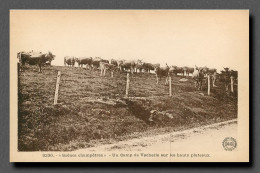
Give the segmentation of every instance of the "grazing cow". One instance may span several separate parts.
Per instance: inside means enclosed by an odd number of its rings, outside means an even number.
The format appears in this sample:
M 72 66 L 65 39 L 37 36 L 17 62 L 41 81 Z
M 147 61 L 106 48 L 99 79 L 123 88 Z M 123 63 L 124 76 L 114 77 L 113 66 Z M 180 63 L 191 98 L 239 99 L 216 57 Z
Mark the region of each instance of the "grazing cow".
M 95 57 L 93 60 L 92 65 L 94 68 L 99 68 L 100 66 L 100 62 L 110 63 L 109 62 L 109 60 L 105 60 L 99 57 Z
M 184 71 L 182 67 L 172 66 L 173 70 L 173 74 L 174 72 L 177 77 L 177 73 L 181 73 L 184 77 Z
M 186 67 L 186 66 L 182 68 L 183 70 L 183 77 L 185 73 L 187 77 L 188 75 L 189 77 L 189 74 L 194 72 L 194 68 L 190 67 Z
M 117 66 L 113 64 L 111 64 L 104 62 L 100 62 L 100 72 L 101 70 L 100 76 L 105 76 L 106 72 L 106 70 L 110 70 L 111 72 L 111 76 L 113 79 L 113 74 L 114 72 L 117 68 Z
M 75 58 L 75 60 L 78 64 L 79 67 L 83 67 L 81 66 L 86 65 L 86 67 L 89 66 L 87 67 L 91 67 L 93 61 L 92 57 L 78 57 L 80 58 Z
M 197 90 L 202 90 L 202 85 L 204 77 L 203 68 L 196 67 L 194 72 L 193 73 L 192 77 L 195 81 L 195 88 L 199 89 Z
M 170 71 L 174 70 L 171 68 L 166 64 L 166 67 L 155 67 L 156 80 L 157 82 L 156 81 L 157 85 L 159 82 L 158 77 L 161 81 L 161 77 L 166 77 L 165 85 L 169 84 L 168 83 L 168 79 L 170 74 Z
M 119 65 L 118 65 L 120 69 L 120 71 L 122 71 L 127 70 L 125 71 L 130 70 L 132 74 L 133 74 L 135 66 L 136 66 L 136 62 L 135 61 L 131 61 L 121 60 L 119 61 Z
M 19 59 L 20 66 L 20 70 L 22 70 L 25 63 L 29 64 L 30 65 L 38 65 L 39 67 L 39 72 L 41 72 L 41 66 L 45 64 L 48 60 L 50 63 L 53 59 L 54 60 L 55 55 L 54 55 L 50 52 L 46 53 L 38 52 L 33 52 L 33 51 L 28 53 L 24 52 L 19 52 L 17 55 L 17 56 Z
M 66 65 L 74 67 L 75 63 L 75 57 L 71 56 L 67 56 L 65 57 L 64 58 L 64 66 L 66 66 Z

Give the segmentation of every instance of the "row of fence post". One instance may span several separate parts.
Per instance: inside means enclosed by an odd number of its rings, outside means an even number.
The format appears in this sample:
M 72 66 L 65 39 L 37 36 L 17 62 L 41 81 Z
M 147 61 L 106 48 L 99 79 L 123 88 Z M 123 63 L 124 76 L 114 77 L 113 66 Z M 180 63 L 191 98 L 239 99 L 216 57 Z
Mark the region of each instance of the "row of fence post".
M 129 95 L 129 87 L 130 83 L 129 74 L 127 71 L 126 89 L 126 97 L 130 96 Z M 209 74 L 207 77 L 208 82 L 206 83 L 208 83 L 208 87 L 206 88 L 208 88 L 207 93 L 209 96 L 211 93 L 211 77 Z M 172 96 L 172 85 L 171 76 L 169 76 L 169 96 Z M 234 78 L 235 77 L 231 76 L 231 91 L 233 94 L 234 90 Z
M 58 72 L 56 86 L 54 98 L 54 105 L 57 104 L 58 100 L 58 96 L 59 88 L 61 73 L 59 70 Z M 129 95 L 129 91 L 130 81 L 129 72 L 127 72 L 126 87 L 126 91 L 125 96 L 128 97 Z M 211 89 L 211 81 L 210 77 L 212 76 L 208 75 L 207 77 L 208 81 L 208 95 L 210 95 Z M 169 76 L 169 96 L 172 96 L 172 85 L 171 76 Z M 231 91 L 233 94 L 234 90 L 234 78 L 235 77 L 231 76 Z
M 230 89 L 232 94 L 233 92 L 234 94 L 234 77 L 232 76 L 230 77 L 231 83 L 230 82 L 231 86 Z M 211 89 L 211 82 L 210 84 L 211 80 L 210 77 L 212 76 L 209 75 L 207 76 L 208 80 L 208 95 L 210 95 Z
M 129 87 L 130 83 L 129 72 L 127 72 L 126 87 L 126 92 L 125 96 L 128 97 L 129 95 Z M 169 76 L 169 82 L 168 80 L 169 86 L 169 96 L 172 96 L 172 87 L 171 76 Z

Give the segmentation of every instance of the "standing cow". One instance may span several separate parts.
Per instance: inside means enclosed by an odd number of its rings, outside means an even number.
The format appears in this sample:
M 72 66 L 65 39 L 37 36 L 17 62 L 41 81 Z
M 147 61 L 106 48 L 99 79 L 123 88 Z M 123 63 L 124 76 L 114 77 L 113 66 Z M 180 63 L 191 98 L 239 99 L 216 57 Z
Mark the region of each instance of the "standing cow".
M 114 59 L 111 59 L 110 64 L 112 64 L 116 66 L 118 66 L 118 61 Z
M 203 73 L 207 75 L 208 74 L 212 75 L 213 74 L 218 71 L 216 70 L 218 69 L 213 68 L 209 68 L 205 66 L 206 67 L 202 67 L 202 69 Z
M 215 84 L 217 77 L 218 75 L 216 70 L 212 75 L 212 81 L 213 87 L 217 87 Z
M 170 73 L 171 72 L 174 70 L 171 68 L 166 64 L 166 67 L 155 67 L 156 81 L 157 85 L 159 82 L 159 78 L 161 81 L 161 77 L 166 77 L 165 85 L 169 84 L 168 83 L 168 81 Z
M 182 67 L 172 66 L 173 70 L 173 73 L 175 73 L 176 77 L 178 73 L 181 73 L 184 77 L 184 71 Z
M 128 61 L 124 60 L 120 60 L 118 65 L 120 70 L 121 71 L 125 71 L 126 69 L 126 71 L 130 70 L 132 74 L 133 74 L 136 64 L 136 62 L 132 60 Z
M 143 63 L 143 68 L 146 72 L 150 73 L 150 71 L 155 69 L 155 66 L 151 63 Z
M 143 66 L 144 62 L 143 64 L 142 60 L 137 60 L 136 63 L 135 68 L 137 73 L 139 69 L 139 72 L 143 72 L 141 71 L 145 68 Z
M 183 77 L 184 75 L 189 76 L 190 73 L 191 75 L 194 71 L 194 68 L 190 67 L 186 67 L 186 66 L 182 68 L 183 72 Z
M 78 57 L 80 58 L 75 58 L 75 60 L 78 64 L 79 67 L 83 67 L 83 65 L 86 65 L 86 69 L 88 66 L 88 68 L 92 67 L 93 60 L 92 57 Z
M 203 68 L 200 68 L 196 66 L 194 73 L 193 71 L 193 75 L 192 77 L 195 81 L 195 88 L 199 89 L 197 90 L 202 90 L 202 86 L 204 78 Z
M 41 69 L 41 68 L 47 61 L 51 63 L 52 60 L 54 60 L 55 55 L 54 55 L 50 52 L 46 53 L 38 52 L 33 52 L 33 51 L 28 53 L 24 52 L 19 52 L 17 55 L 18 60 L 19 58 L 20 69 L 22 72 L 24 64 L 26 63 L 30 65 L 38 65 L 39 67 L 39 72 L 43 71 Z
M 113 74 L 117 67 L 116 65 L 107 63 L 105 62 L 100 62 L 100 73 L 101 71 L 100 76 L 105 76 L 106 72 L 106 70 L 110 70 L 111 72 L 111 76 L 113 79 Z
M 234 79 L 237 80 L 238 76 L 238 71 L 232 70 L 230 72 L 231 77 L 232 75 Z
M 95 67 L 93 68 L 98 69 L 100 66 L 100 62 L 102 62 L 109 63 L 109 60 L 106 60 L 99 57 L 95 57 L 94 59 L 93 57 L 92 67 Z
M 223 78 L 225 85 L 225 89 L 227 93 L 229 89 L 230 77 L 231 77 L 230 73 L 229 68 L 226 67 L 226 69 L 225 67 L 223 72 L 222 70 L 222 74 L 221 74 Z
M 205 66 L 204 67 L 200 67 L 201 70 L 204 75 L 204 77 L 207 77 L 208 75 L 212 76 L 211 80 L 212 80 L 213 87 L 217 87 L 215 84 L 217 77 L 217 69 L 213 68 L 209 68 Z M 204 82 L 207 83 L 207 81 Z
M 65 57 L 64 58 L 64 66 L 66 66 L 66 65 L 74 67 L 75 63 L 75 57 L 71 56 L 67 56 Z

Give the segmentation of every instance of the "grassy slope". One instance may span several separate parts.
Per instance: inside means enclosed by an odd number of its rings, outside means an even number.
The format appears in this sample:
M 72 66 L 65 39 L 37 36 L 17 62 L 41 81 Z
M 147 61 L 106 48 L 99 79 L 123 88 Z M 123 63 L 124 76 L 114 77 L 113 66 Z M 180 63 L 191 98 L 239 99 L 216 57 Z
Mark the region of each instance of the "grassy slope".
M 99 72 L 77 68 L 63 67 L 44 67 L 42 73 L 37 73 L 37 67 L 28 65 L 24 72 L 20 72 L 19 77 L 19 89 L 18 94 L 19 98 L 18 129 L 18 146 L 20 151 L 57 150 L 71 150 L 98 145 L 104 143 L 109 143 L 130 138 L 161 133 L 168 131 L 178 130 L 210 123 L 232 119 L 237 117 L 237 102 L 236 97 L 227 96 L 224 92 L 224 87 L 222 83 L 217 83 L 218 88 L 213 88 L 211 96 L 201 95 L 195 90 L 193 81 L 179 82 L 180 77 L 173 77 L 172 81 L 173 97 L 168 97 L 168 86 L 164 86 L 164 79 L 156 86 L 155 74 L 134 74 L 131 78 L 129 97 L 145 97 L 145 99 L 124 99 L 126 80 L 126 74 L 116 73 L 114 78 L 106 77 L 99 77 Z M 53 98 L 55 89 L 57 72 L 59 69 L 62 75 L 61 78 L 58 105 L 53 106 Z M 151 110 L 165 111 L 173 115 L 172 119 L 162 115 L 155 118 L 153 123 L 148 121 Z M 114 105 L 94 102 L 98 100 L 106 102 L 113 101 Z

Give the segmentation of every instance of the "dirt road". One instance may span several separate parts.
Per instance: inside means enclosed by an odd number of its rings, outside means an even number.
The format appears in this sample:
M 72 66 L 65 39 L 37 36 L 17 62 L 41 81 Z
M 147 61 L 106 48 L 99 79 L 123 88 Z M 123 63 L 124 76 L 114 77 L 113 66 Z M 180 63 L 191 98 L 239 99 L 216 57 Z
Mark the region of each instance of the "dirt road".
M 219 151 L 223 151 L 222 141 L 227 137 L 231 137 L 236 138 L 237 136 L 237 120 L 227 121 L 210 125 L 200 127 L 177 132 L 174 132 L 162 135 L 158 135 L 153 137 L 149 137 L 138 139 L 134 139 L 126 141 L 122 141 L 115 144 L 106 145 L 90 148 L 78 150 L 79 151 L 89 152 L 93 152 L 112 151 L 147 151 L 170 152 L 168 151 L 175 152 L 173 151 L 180 152 L 190 152 L 188 151 L 196 152 L 194 151 L 200 152 L 215 151 L 215 152 Z

